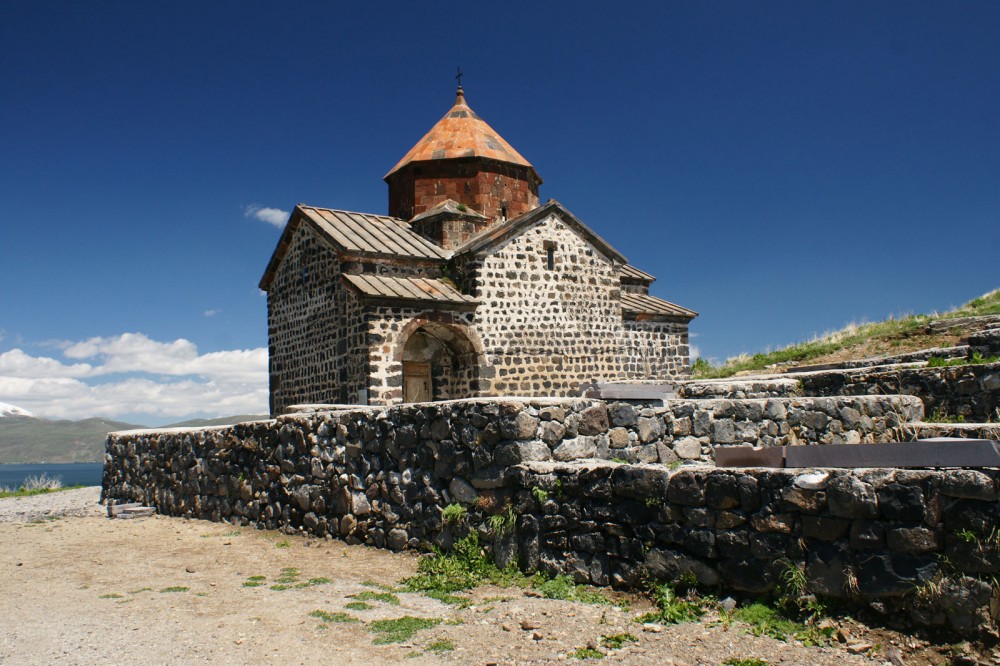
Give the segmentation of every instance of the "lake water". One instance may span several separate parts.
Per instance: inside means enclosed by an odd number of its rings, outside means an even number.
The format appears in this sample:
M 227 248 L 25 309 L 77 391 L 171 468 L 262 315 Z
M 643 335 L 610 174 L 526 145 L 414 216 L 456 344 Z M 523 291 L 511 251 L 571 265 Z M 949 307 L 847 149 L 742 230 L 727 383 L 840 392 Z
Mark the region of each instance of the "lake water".
M 75 485 L 83 485 L 90 486 L 101 485 L 103 463 L 76 463 L 74 464 L 0 464 L 0 487 L 8 487 L 14 489 L 21 485 L 27 477 L 44 474 L 51 478 L 60 477 L 64 486 Z

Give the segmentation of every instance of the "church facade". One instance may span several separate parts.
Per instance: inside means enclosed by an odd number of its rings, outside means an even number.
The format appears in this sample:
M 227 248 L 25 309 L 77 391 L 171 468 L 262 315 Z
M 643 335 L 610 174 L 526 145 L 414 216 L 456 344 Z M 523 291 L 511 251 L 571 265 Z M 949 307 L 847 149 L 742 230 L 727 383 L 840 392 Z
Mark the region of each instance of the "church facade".
M 688 324 L 698 313 L 648 294 L 654 277 L 629 265 L 627 259 L 554 199 L 540 205 L 538 192 L 541 181 L 533 166 L 471 110 L 460 87 L 453 108 L 384 176 L 389 188 L 389 216 L 296 205 L 260 282 L 268 304 L 270 407 L 273 416 L 296 404 L 390 404 L 489 396 L 578 396 L 582 386 L 599 381 L 662 379 L 686 375 L 689 370 Z

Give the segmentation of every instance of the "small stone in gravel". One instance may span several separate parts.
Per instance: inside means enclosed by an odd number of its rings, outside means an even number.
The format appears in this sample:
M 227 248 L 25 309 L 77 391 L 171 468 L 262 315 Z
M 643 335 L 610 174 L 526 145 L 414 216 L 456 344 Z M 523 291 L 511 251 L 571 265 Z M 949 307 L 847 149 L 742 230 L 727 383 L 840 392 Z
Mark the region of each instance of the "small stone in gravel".
M 867 652 L 873 648 L 871 643 L 862 642 L 849 645 L 847 647 L 848 652 L 852 654 L 861 654 Z
M 658 633 L 662 633 L 663 629 L 662 625 L 657 624 L 653 623 L 647 623 L 642 625 L 643 632 Z
M 539 629 L 541 625 L 537 622 L 532 620 L 522 620 L 520 624 L 522 630 L 529 631 Z

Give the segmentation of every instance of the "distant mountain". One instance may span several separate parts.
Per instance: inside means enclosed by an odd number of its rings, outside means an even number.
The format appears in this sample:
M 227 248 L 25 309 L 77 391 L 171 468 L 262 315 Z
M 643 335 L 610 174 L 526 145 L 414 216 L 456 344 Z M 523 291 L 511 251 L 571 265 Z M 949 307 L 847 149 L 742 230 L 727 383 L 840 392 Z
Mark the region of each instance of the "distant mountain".
M 0 418 L 14 416 L 23 416 L 30 417 L 34 416 L 32 413 L 22 408 L 6 403 L 0 402 Z
M 76 421 L 42 419 L 29 416 L 15 416 L 5 415 L 0 421 L 0 463 L 55 463 L 102 462 L 107 434 L 112 431 L 145 427 L 99 418 L 93 418 Z
M 57 463 L 102 462 L 107 434 L 113 431 L 142 429 L 150 427 L 100 418 L 91 418 L 77 421 L 44 419 L 35 417 L 28 411 L 6 403 L 0 403 L 0 463 Z M 267 415 L 236 415 L 214 419 L 195 419 L 161 427 L 201 427 L 267 419 Z
M 194 419 L 171 424 L 163 427 L 202 427 L 228 425 L 253 421 L 265 420 L 271 417 L 267 415 L 233 415 L 235 416 L 222 417 L 211 419 Z

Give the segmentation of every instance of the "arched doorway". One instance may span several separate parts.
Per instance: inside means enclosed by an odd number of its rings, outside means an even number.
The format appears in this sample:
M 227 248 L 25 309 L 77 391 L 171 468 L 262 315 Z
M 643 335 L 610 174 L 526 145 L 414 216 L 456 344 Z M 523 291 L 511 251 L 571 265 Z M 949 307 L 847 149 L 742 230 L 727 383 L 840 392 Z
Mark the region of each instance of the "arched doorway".
M 478 355 L 473 344 L 465 334 L 456 327 L 435 322 L 420 322 L 405 339 L 402 350 L 403 402 L 425 402 L 472 397 L 477 384 L 478 372 Z

